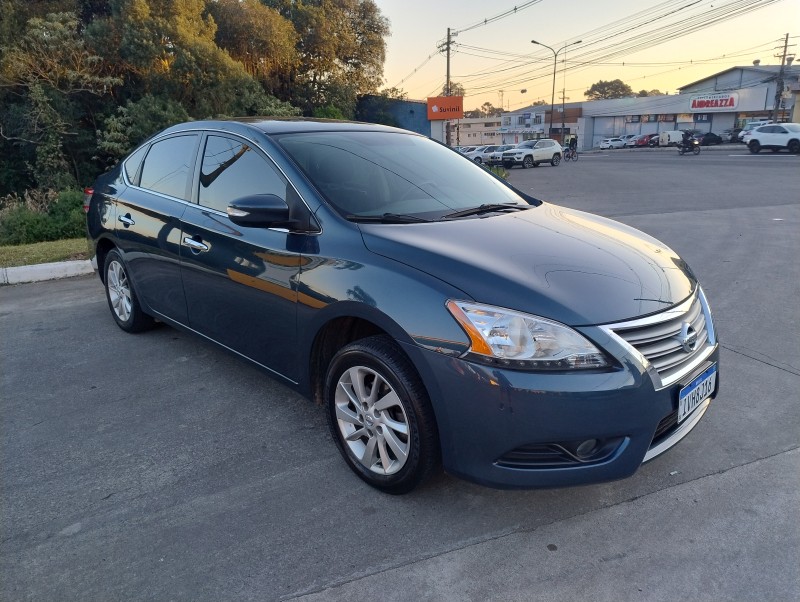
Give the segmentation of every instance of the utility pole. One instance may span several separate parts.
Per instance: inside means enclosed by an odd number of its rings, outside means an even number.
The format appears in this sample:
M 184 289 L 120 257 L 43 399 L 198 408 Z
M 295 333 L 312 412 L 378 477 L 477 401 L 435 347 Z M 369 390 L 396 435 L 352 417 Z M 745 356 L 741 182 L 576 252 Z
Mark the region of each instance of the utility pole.
M 784 71 L 788 47 L 789 33 L 785 33 L 785 37 L 783 51 L 782 55 L 775 55 L 776 57 L 781 56 L 781 62 L 779 71 L 776 82 L 776 89 L 773 109 L 770 113 L 769 118 L 771 120 L 775 119 L 779 120 L 780 116 L 780 110 L 781 98 L 783 93 L 784 79 Z
M 444 44 L 444 48 L 446 55 L 446 73 L 445 96 L 451 96 L 450 65 L 450 61 L 452 38 L 457 36 L 457 32 L 451 32 L 451 28 L 447 27 L 447 38 Z M 449 147 L 451 144 L 451 124 L 450 120 L 446 120 L 446 143 Z M 440 51 L 442 48 L 440 45 Z
M 561 111 L 562 118 L 561 123 L 561 137 L 560 141 L 562 145 L 564 145 L 565 137 L 564 131 L 565 129 L 565 100 L 569 98 L 565 96 L 565 90 L 566 89 L 562 88 L 561 98 L 562 102 Z
M 446 54 L 446 96 L 451 96 L 450 79 L 450 60 L 451 38 L 451 28 L 447 28 Z

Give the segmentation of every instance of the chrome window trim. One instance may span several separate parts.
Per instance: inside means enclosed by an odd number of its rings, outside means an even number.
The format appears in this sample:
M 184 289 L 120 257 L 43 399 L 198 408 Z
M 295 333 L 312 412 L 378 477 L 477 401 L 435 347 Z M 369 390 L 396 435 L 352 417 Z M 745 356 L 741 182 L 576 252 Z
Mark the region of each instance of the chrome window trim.
M 682 424 L 670 435 L 655 446 L 651 447 L 645 455 L 642 464 L 646 463 L 664 453 L 675 445 L 690 433 L 699 422 L 709 407 L 711 399 L 706 399 L 694 412 L 691 418 Z
M 264 154 L 269 162 L 278 170 L 295 192 L 308 211 L 310 215 L 315 215 L 302 195 L 282 168 L 273 160 L 271 156 L 261 145 L 238 133 L 217 129 L 191 129 L 178 132 L 172 132 L 145 142 L 151 145 L 169 137 L 183 134 L 196 133 L 202 134 L 211 132 L 235 136 L 241 138 L 250 143 Z M 121 174 L 126 186 L 160 196 L 165 199 L 181 203 L 194 208 L 199 208 L 230 219 L 227 213 L 203 206 L 197 203 L 168 195 L 131 183 L 127 176 L 123 161 L 121 168 Z M 287 228 L 267 228 L 270 230 L 289 233 Z M 322 233 L 321 225 L 316 232 L 303 233 L 309 235 L 318 235 Z M 141 147 L 137 147 L 133 152 Z
M 654 369 L 648 371 L 653 379 L 655 389 L 659 391 L 672 385 L 684 378 L 710 357 L 717 347 L 716 336 L 709 306 L 701 287 L 698 285 L 697 289 L 685 300 L 679 304 L 669 309 L 654 315 L 630 321 L 602 325 L 598 326 L 602 331 L 611 337 L 637 359 L 644 368 L 652 367 L 651 362 L 631 344 L 614 330 L 618 329 L 623 330 L 650 326 L 671 320 L 687 313 L 698 297 L 705 320 L 708 337 L 706 347 L 682 367 L 680 371 L 665 379 Z

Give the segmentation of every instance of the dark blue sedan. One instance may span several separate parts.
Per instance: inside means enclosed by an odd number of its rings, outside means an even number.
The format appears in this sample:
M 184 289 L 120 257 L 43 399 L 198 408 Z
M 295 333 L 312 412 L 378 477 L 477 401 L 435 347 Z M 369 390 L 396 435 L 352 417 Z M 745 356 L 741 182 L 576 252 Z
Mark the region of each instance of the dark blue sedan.
M 113 320 L 126 332 L 144 331 L 158 321 L 199 335 L 248 360 L 325 407 L 333 440 L 351 469 L 368 484 L 390 493 L 407 493 L 438 468 L 489 486 L 517 488 L 577 485 L 623 478 L 685 437 L 701 419 L 718 390 L 718 343 L 706 297 L 688 265 L 666 245 L 626 225 L 531 198 L 453 150 L 422 136 L 389 127 L 343 122 L 255 119 L 185 123 L 153 136 L 94 184 L 87 220 Z

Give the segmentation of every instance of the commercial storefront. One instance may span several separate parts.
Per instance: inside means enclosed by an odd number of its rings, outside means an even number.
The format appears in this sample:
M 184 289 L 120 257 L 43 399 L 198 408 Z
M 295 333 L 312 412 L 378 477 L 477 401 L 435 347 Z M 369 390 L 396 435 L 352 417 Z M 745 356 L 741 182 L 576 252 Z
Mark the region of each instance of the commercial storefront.
M 537 127 L 527 126 L 526 116 L 531 114 L 532 107 L 504 115 L 504 124 L 526 124 L 519 135 L 513 127 L 500 129 L 504 143 L 522 141 L 510 139 L 512 135 L 525 139 L 549 136 L 559 140 L 577 136 L 579 148 L 587 149 L 599 146 L 601 139 L 629 134 L 646 134 L 685 129 L 719 133 L 757 119 L 791 120 L 796 110 L 800 77 L 800 68 L 793 66 L 785 67 L 782 74 L 782 91 L 777 112 L 774 110 L 779 66 L 753 66 L 732 68 L 682 87 L 680 94 L 593 101 L 566 104 L 563 116 L 558 110 L 553 116 L 553 128 L 549 127 L 551 117 L 548 111 L 541 116 Z

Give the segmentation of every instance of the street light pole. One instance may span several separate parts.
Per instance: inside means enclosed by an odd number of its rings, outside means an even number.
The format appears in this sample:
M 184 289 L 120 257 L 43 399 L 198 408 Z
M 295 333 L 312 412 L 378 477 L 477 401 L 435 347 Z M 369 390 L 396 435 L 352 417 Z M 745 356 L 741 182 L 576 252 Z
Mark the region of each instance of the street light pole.
M 551 101 L 550 124 L 548 132 L 548 137 L 550 137 L 553 124 L 554 102 L 555 88 L 557 65 L 557 57 L 560 52 L 565 50 L 569 46 L 580 44 L 583 40 L 579 40 L 565 45 L 557 51 L 547 45 L 531 39 L 531 43 L 544 47 L 550 50 L 554 55 L 553 84 L 552 86 Z M 562 133 L 562 141 L 563 139 L 563 131 Z

